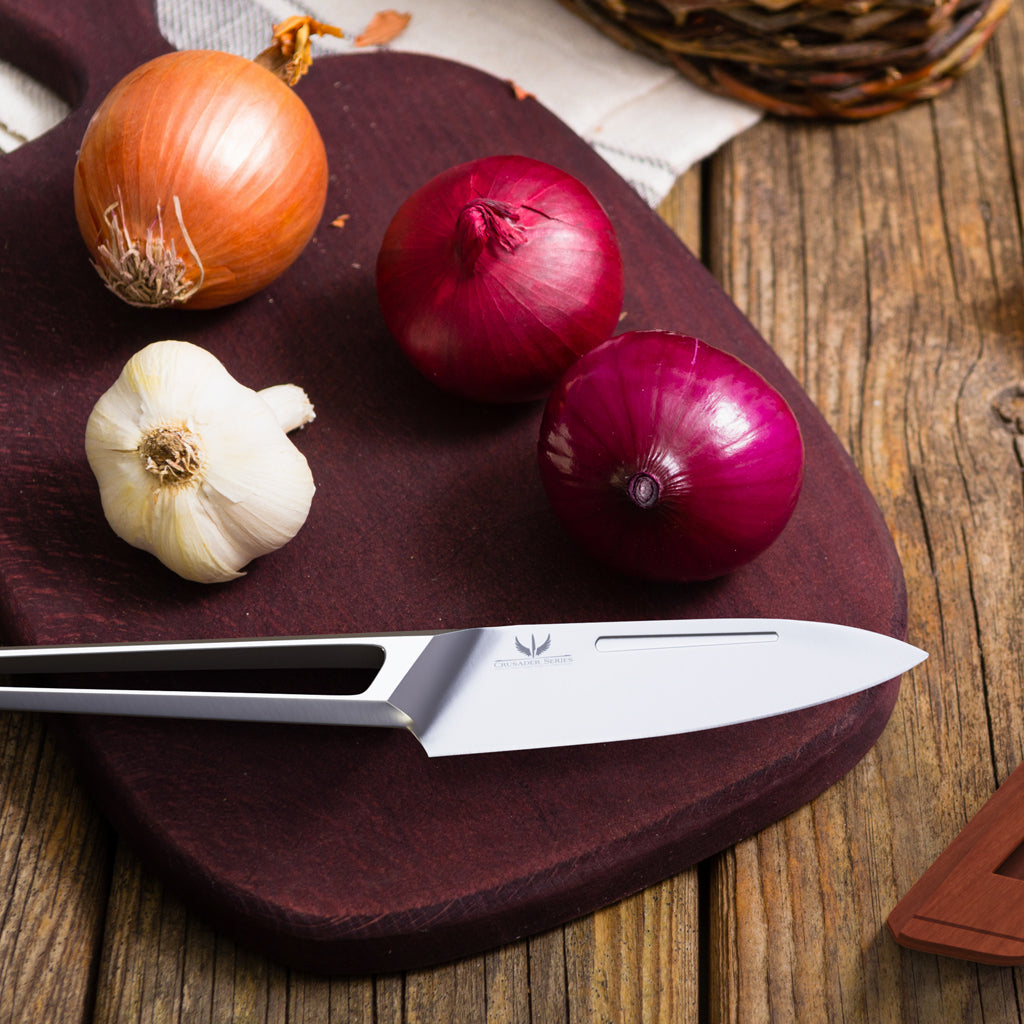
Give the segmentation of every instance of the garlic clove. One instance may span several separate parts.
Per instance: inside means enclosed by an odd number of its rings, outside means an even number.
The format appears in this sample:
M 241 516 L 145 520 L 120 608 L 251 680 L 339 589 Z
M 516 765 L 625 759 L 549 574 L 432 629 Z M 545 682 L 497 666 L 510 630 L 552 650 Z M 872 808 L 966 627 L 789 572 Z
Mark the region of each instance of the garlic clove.
M 306 393 L 294 384 L 285 384 L 262 389 L 258 395 L 271 406 L 282 429 L 287 433 L 307 425 L 315 419 L 315 411 Z
M 287 437 L 283 425 L 311 422 L 315 414 L 303 390 L 291 384 L 272 389 L 272 401 L 237 382 L 211 353 L 187 342 L 161 341 L 147 346 L 128 361 L 117 381 L 96 403 L 86 428 L 86 454 L 98 482 L 104 514 L 116 534 L 129 543 L 153 554 L 179 575 L 201 583 L 223 582 L 238 578 L 248 562 L 291 541 L 307 518 L 315 488 L 307 461 Z
M 151 551 L 169 568 L 184 578 L 202 583 L 227 582 L 245 575 L 239 569 L 256 555 L 240 549 L 233 541 L 228 524 L 215 512 L 211 515 L 210 502 L 204 499 L 199 490 L 166 496 L 164 508 L 152 518 L 144 549 Z

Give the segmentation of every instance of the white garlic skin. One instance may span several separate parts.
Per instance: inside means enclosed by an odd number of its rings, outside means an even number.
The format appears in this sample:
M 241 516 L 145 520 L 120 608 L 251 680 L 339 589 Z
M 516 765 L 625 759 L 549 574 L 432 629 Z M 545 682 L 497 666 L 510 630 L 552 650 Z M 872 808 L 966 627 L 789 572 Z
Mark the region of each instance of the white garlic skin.
M 281 547 L 296 535 L 307 518 L 316 487 L 306 460 L 285 433 L 314 419 L 313 409 L 301 388 L 291 384 L 273 388 L 270 401 L 236 381 L 214 355 L 191 343 L 171 340 L 152 343 L 133 356 L 109 390 L 97 402 L 86 425 L 85 455 L 98 481 L 104 514 L 115 533 L 129 544 L 151 553 L 180 576 L 203 584 L 236 580 L 250 561 Z M 156 437 L 184 440 L 188 464 L 152 457 Z

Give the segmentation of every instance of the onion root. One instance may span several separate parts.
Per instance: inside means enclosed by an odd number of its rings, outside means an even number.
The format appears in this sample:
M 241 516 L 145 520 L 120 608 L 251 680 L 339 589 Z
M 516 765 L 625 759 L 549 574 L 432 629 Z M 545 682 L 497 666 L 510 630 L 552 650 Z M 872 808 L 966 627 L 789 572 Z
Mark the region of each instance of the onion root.
M 627 485 L 627 492 L 633 503 L 640 509 L 650 509 L 659 501 L 661 488 L 657 480 L 652 476 L 646 473 L 640 472 L 630 478 Z
M 161 308 L 186 301 L 201 288 L 205 275 L 201 260 L 192 243 L 184 224 L 179 200 L 176 195 L 173 199 L 179 229 L 199 272 L 198 281 L 189 282 L 186 262 L 177 252 L 173 238 L 167 243 L 164 237 L 162 212 L 158 203 L 155 221 L 147 230 L 144 243 L 130 237 L 123 216 L 119 217 L 120 200 L 110 205 L 103 214 L 107 229 L 107 241 L 96 249 L 101 261 L 92 263 L 109 289 L 129 305 L 147 308 Z

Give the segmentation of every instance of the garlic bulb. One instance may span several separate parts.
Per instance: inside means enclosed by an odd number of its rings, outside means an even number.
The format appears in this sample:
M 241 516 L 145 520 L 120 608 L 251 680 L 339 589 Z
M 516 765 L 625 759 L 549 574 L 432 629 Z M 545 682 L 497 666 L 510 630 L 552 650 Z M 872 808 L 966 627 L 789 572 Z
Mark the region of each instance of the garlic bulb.
M 279 548 L 293 538 L 307 518 L 315 488 L 307 461 L 285 434 L 314 419 L 313 409 L 301 388 L 286 384 L 258 393 L 238 383 L 211 353 L 191 343 L 170 340 L 149 344 L 128 361 L 116 382 L 96 403 L 86 426 L 85 450 L 99 486 L 104 514 L 116 534 L 128 543 L 151 553 L 181 577 L 206 584 L 234 580 L 251 560 Z

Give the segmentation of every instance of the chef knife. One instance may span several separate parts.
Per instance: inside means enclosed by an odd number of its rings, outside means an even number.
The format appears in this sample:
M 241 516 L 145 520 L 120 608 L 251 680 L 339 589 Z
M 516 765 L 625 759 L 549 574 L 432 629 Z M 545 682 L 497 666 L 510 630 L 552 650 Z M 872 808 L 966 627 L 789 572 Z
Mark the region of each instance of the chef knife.
M 71 688 L 64 679 L 36 687 L 13 682 L 0 688 L 0 709 L 400 727 L 412 731 L 430 756 L 476 753 L 637 739 L 701 730 L 773 716 L 837 699 L 895 678 L 927 657 L 926 653 L 895 638 L 853 627 L 799 620 L 742 618 L 494 626 L 432 632 L 0 648 L 0 675 L 132 672 L 372 668 L 373 679 L 360 693 L 332 692 L 321 684 L 305 692 L 253 692 L 242 687 L 205 690 L 118 687 L 106 675 Z M 332 673 L 308 673 L 320 682 Z

